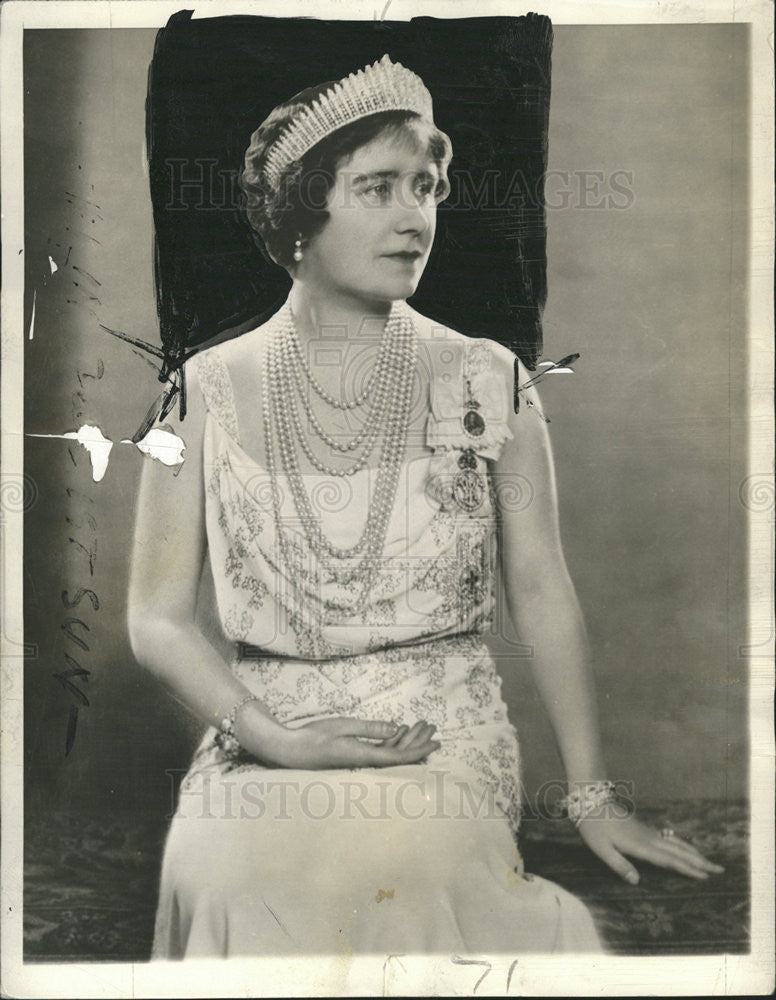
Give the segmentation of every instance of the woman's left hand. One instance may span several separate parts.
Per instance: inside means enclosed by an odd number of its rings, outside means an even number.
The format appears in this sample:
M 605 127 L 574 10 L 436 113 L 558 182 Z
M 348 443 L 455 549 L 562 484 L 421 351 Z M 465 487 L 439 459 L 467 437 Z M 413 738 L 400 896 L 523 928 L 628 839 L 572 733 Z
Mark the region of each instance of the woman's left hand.
M 693 878 L 703 879 L 723 871 L 723 867 L 708 860 L 693 846 L 674 834 L 664 835 L 660 830 L 647 826 L 632 816 L 623 818 L 592 816 L 581 821 L 578 827 L 580 835 L 590 849 L 624 879 L 635 886 L 639 880 L 638 871 L 624 855 L 644 860 L 658 866 L 673 869 L 680 873 Z

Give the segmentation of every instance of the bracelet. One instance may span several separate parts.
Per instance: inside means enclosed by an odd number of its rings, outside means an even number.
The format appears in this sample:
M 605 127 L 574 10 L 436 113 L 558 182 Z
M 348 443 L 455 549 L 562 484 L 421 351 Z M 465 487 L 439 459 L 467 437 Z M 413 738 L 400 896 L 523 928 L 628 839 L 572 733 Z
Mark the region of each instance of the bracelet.
M 238 711 L 246 704 L 251 701 L 260 700 L 257 695 L 247 694 L 235 705 L 227 716 L 222 719 L 219 730 L 215 736 L 215 742 L 224 752 L 229 757 L 236 757 L 240 752 L 242 747 L 234 733 L 234 726 Z
M 588 783 L 559 800 L 558 805 L 565 813 L 575 826 L 579 826 L 580 822 L 603 805 L 616 799 L 614 784 L 610 781 L 600 781 Z

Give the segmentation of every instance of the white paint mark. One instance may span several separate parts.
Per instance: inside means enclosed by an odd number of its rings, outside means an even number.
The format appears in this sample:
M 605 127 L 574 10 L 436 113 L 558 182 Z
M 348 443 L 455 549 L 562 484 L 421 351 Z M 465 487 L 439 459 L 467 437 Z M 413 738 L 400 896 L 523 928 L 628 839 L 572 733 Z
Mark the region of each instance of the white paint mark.
M 33 340 L 35 318 L 37 290 L 35 288 L 33 291 L 33 298 L 32 313 L 28 337 L 29 340 Z
M 183 454 L 185 443 L 180 437 L 171 432 L 156 428 L 152 428 L 136 446 L 143 454 L 148 455 L 168 466 L 180 465 L 184 461 Z M 132 440 L 124 439 L 120 443 L 132 444 Z
M 52 434 L 30 434 L 26 436 L 75 440 L 87 450 L 91 459 L 93 482 L 100 482 L 106 473 L 110 452 L 113 446 L 113 442 L 103 436 L 99 428 L 87 424 L 81 426 L 77 432 L 69 432 L 60 435 Z
M 27 434 L 31 437 L 75 440 L 85 448 L 90 456 L 94 482 L 100 482 L 105 474 L 113 444 L 111 440 L 104 437 L 100 429 L 91 425 L 86 424 L 81 426 L 77 432 L 68 432 L 64 434 Z M 136 446 L 142 454 L 148 455 L 168 466 L 180 465 L 184 460 L 185 442 L 174 433 L 154 427 Z M 120 443 L 135 444 L 129 439 L 123 439 Z
M 58 270 L 58 266 L 51 256 L 49 254 L 48 258 L 50 265 L 52 275 Z

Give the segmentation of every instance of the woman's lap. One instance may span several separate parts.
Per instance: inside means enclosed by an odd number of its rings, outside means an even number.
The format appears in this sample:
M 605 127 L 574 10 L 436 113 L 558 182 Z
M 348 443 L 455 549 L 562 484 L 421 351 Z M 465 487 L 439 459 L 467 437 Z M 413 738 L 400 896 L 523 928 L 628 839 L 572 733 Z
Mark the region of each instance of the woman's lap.
M 290 771 L 247 766 L 224 772 L 214 768 L 194 769 L 184 783 L 166 847 L 155 946 L 155 956 L 264 954 L 480 951 L 516 953 L 561 950 L 598 950 L 590 917 L 581 903 L 551 883 L 525 874 L 508 820 L 488 785 L 471 779 L 471 772 L 448 761 L 425 765 L 346 771 Z
M 411 720 L 422 710 L 436 708 L 438 749 L 423 764 L 352 770 L 308 771 L 266 768 L 249 758 L 228 759 L 214 742 L 215 730 L 206 733 L 183 784 L 165 851 L 155 942 L 156 957 L 301 954 L 524 953 L 563 950 L 594 951 L 600 948 L 589 914 L 581 903 L 553 884 L 525 874 L 515 841 L 519 818 L 519 746 L 500 694 L 500 682 L 486 649 L 473 640 L 458 650 L 456 654 L 437 642 L 407 652 L 386 667 L 380 655 L 367 657 L 371 669 L 354 672 L 350 660 L 324 665 L 266 661 L 236 665 L 242 681 L 269 700 L 286 726 L 308 722 L 324 703 L 336 713 L 350 697 L 358 717 Z

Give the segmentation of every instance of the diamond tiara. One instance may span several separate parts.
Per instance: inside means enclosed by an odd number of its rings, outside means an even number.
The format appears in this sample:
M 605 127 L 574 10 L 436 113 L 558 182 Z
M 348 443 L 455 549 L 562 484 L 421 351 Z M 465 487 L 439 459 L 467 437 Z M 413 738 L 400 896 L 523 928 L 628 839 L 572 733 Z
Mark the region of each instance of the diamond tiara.
M 321 140 L 341 127 L 377 112 L 397 110 L 414 112 L 429 120 L 433 119 L 432 97 L 420 77 L 400 64 L 393 62 L 386 53 L 380 60 L 338 81 L 299 114 L 274 143 L 265 160 L 264 173 L 270 184 L 276 188 L 280 177 L 289 164 L 298 159 Z

